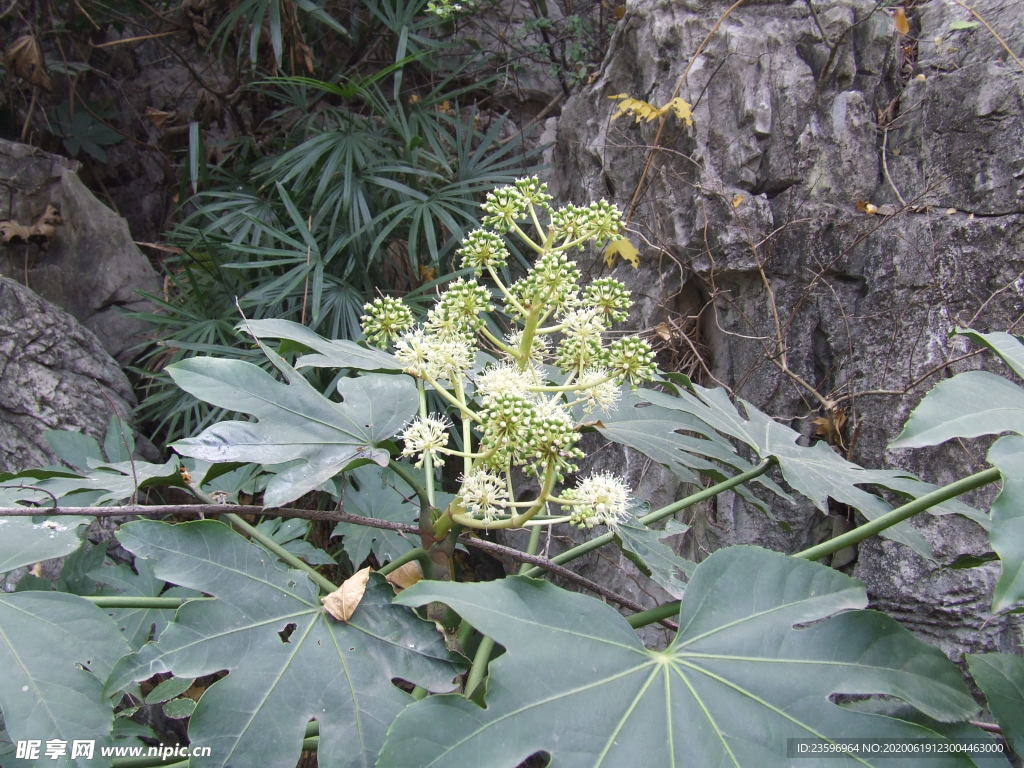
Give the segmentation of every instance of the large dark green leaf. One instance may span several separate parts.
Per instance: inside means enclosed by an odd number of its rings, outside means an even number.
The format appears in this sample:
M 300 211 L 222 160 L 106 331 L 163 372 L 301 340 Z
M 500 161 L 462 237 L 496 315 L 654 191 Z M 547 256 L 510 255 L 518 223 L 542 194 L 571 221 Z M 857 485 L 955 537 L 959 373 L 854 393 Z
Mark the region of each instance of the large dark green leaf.
M 419 499 L 392 471 L 371 465 L 365 465 L 346 473 L 347 483 L 343 498 L 345 512 L 390 522 L 415 523 L 420 513 Z M 351 562 L 357 565 L 361 563 L 372 553 L 382 563 L 392 560 L 419 544 L 415 538 L 403 533 L 349 523 L 338 523 L 334 529 L 332 536 L 344 536 L 343 547 Z
M 968 371 L 941 382 L 929 391 L 913 411 L 900 435 L 890 444 L 889 448 L 912 448 L 936 445 L 957 437 L 969 438 L 1011 431 L 1024 434 L 1024 389 L 1002 377 L 986 371 Z
M 787 738 L 936 738 L 935 732 L 906 721 L 846 710 L 829 700 L 836 694 L 885 694 L 902 699 L 936 720 L 953 721 L 971 717 L 977 709 L 955 666 L 939 651 L 925 644 L 883 614 L 856 609 L 866 605 L 866 593 L 856 581 L 827 567 L 752 547 L 734 547 L 716 553 L 696 568 L 679 615 L 680 633 L 665 651 L 647 650 L 617 611 L 593 598 L 567 592 L 546 583 L 517 577 L 495 582 L 468 584 L 420 582 L 395 600 L 408 606 L 441 600 L 508 651 L 491 665 L 484 710 L 460 696 L 432 696 L 405 709 L 391 728 L 378 765 L 384 768 L 476 768 L 480 765 L 513 767 L 534 752 L 546 751 L 558 768 L 632 765 L 773 768 L 795 764 L 787 756 Z M 870 759 L 837 756 L 829 766 L 919 766 L 917 759 Z M 928 760 L 934 766 L 970 766 L 970 759 L 954 755 Z
M 282 358 L 264 347 L 265 352 L 287 381 L 282 383 L 258 367 L 243 361 L 202 357 L 188 359 L 167 367 L 178 386 L 212 405 L 255 416 L 257 421 L 226 421 L 210 426 L 198 436 L 178 441 L 172 446 L 182 454 L 211 462 L 256 462 L 264 465 L 291 464 L 280 468 L 267 484 L 263 502 L 269 507 L 285 505 L 328 480 L 356 459 L 365 458 L 386 466 L 390 455 L 377 444 L 394 435 L 417 410 L 417 390 L 409 377 L 374 374 L 340 380 L 337 388 L 343 402 L 333 402 L 318 392 Z
M 42 516 L 38 518 L 16 517 L 0 518 L 0 574 L 11 571 L 19 567 L 70 554 L 81 546 L 81 527 L 91 522 L 91 518 L 78 516 L 61 516 L 48 518 Z
M 141 521 L 124 525 L 118 535 L 123 545 L 140 557 L 152 559 L 157 577 L 213 595 L 217 600 L 195 600 L 184 605 L 158 639 L 118 665 L 108 685 L 112 689 L 168 671 L 179 677 L 197 677 L 226 669 L 230 673 L 204 693 L 188 727 L 192 743 L 212 747 L 212 757 L 192 761 L 192 768 L 229 765 L 293 768 L 299 758 L 305 727 L 311 719 L 319 721 L 320 737 L 318 764 L 324 768 L 372 765 L 388 724 L 411 699 L 390 682 L 399 678 L 436 690 L 449 690 L 459 670 L 434 628 L 405 609 L 391 605 L 392 589 L 376 574 L 349 623 L 337 622 L 323 611 L 316 588 L 304 573 L 284 567 L 266 552 L 216 521 L 202 521 L 175 526 L 151 521 Z
M 112 704 L 103 696 L 103 683 L 118 659 L 130 650 L 108 615 L 85 600 L 68 594 L 39 592 L 0 593 L 0 706 L 6 730 L 13 741 L 62 739 L 70 745 L 73 740 L 95 739 L 97 747 L 94 760 L 64 758 L 44 761 L 46 765 L 67 766 L 72 764 L 90 768 L 110 765 L 110 760 L 99 757 L 99 747 L 109 744 L 113 720 Z
M 987 698 L 989 708 L 1001 727 L 1004 737 L 1018 755 L 1024 755 L 1024 658 L 1004 653 L 989 653 L 985 654 L 969 654 L 965 657 L 972 676 Z
M 989 537 L 993 550 L 999 555 L 1001 562 L 1001 573 L 993 594 L 993 611 L 1004 610 L 1024 599 L 1024 437 L 1014 435 L 1002 437 L 993 444 L 988 453 L 988 460 L 999 469 L 1003 479 L 1002 489 L 993 503 L 991 512 L 992 520 Z

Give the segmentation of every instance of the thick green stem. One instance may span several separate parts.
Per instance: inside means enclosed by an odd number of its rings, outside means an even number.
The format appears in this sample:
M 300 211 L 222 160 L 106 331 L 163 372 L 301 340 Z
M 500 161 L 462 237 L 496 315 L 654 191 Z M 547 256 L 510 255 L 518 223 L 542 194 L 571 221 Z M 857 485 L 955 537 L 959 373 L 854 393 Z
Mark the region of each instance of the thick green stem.
M 428 503 L 431 508 L 435 507 L 434 470 L 433 459 L 431 453 L 426 453 L 423 457 L 423 462 Z M 424 420 L 427 416 L 427 412 L 426 393 L 424 384 L 422 380 L 417 380 L 417 386 L 419 402 L 419 416 Z
M 1000 479 L 999 469 L 989 468 L 937 489 L 895 509 L 846 533 L 795 554 L 791 557 L 812 560 L 816 560 L 844 549 L 934 506 Z M 672 616 L 679 611 L 680 601 L 676 600 L 630 616 L 628 620 L 631 626 L 637 628 Z
M 147 597 L 141 596 L 81 596 L 81 598 L 88 601 L 101 608 L 108 609 L 118 608 L 133 609 L 164 609 L 173 610 L 179 608 L 187 602 L 192 600 L 213 599 L 210 598 Z
M 481 683 L 483 679 L 495 644 L 493 640 L 487 636 L 483 636 L 480 641 L 466 681 L 464 693 L 466 698 L 471 698 L 473 694 Z
M 258 529 L 248 523 L 238 515 L 228 514 L 226 518 L 234 527 L 260 543 L 279 558 L 293 567 L 304 572 L 323 590 L 329 593 L 334 592 L 337 588 L 333 583 L 324 577 L 313 568 Z
M 1001 476 L 997 468 L 991 467 L 928 493 L 854 529 L 822 543 L 794 554 L 793 557 L 811 560 L 816 560 L 857 543 L 938 504 L 995 481 Z
M 396 570 L 407 563 L 414 560 L 419 562 L 425 579 L 435 579 L 433 562 L 428 552 L 421 548 L 414 548 L 381 567 L 378 571 L 379 574 L 385 576 Z
M 478 646 L 466 683 L 464 695 L 468 698 L 472 697 L 476 689 L 482 681 L 494 647 L 494 642 L 490 637 L 484 636 Z M 526 550 L 527 554 L 534 555 L 539 547 L 541 528 L 535 528 L 531 531 Z M 523 563 L 519 570 L 520 575 L 525 574 L 529 568 L 527 564 Z
M 641 518 L 640 522 L 646 525 L 661 520 L 695 504 L 702 502 L 734 487 L 749 481 L 765 473 L 774 463 L 774 459 L 771 456 L 753 469 L 700 491 L 659 509 Z M 560 564 L 573 560 L 607 544 L 614 540 L 614 532 L 609 532 L 570 549 L 552 558 L 553 563 Z M 543 572 L 543 567 L 535 566 L 528 570 L 525 575 L 534 576 Z
M 672 618 L 679 612 L 681 601 L 677 600 L 631 615 L 627 619 L 628 623 L 635 629 L 666 619 Z

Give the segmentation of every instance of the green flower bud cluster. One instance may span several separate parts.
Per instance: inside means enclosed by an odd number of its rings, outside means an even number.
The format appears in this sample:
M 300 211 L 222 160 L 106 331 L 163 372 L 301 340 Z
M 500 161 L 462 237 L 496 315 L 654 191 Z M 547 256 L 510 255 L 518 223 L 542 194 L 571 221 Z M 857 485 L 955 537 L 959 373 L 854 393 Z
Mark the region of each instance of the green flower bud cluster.
M 404 332 L 414 325 L 414 318 L 412 312 L 401 300 L 386 296 L 375 299 L 364 306 L 364 314 L 361 318 L 363 331 L 368 341 L 375 346 L 386 346 L 396 340 Z
M 474 3 L 470 2 L 455 2 L 455 0 L 428 0 L 425 11 L 442 19 L 446 20 L 460 13 L 471 11 L 474 7 Z
M 428 314 L 427 326 L 443 333 L 472 336 L 486 323 L 482 315 L 493 311 L 490 293 L 481 285 L 475 282 L 470 282 L 460 278 L 451 284 L 441 295 L 435 305 Z
M 635 385 L 654 376 L 656 368 L 650 344 L 638 337 L 609 338 L 612 325 L 626 319 L 631 303 L 625 284 L 606 276 L 581 287 L 581 269 L 567 253 L 591 241 L 601 245 L 622 235 L 622 216 L 614 206 L 603 200 L 584 207 L 569 205 L 554 210 L 547 186 L 532 176 L 490 192 L 482 206 L 484 227 L 467 235 L 457 253 L 461 265 L 476 274 L 455 280 L 443 290 L 421 324 L 416 326 L 409 308 L 398 299 L 383 297 L 365 305 L 364 332 L 370 343 L 390 348 L 407 373 L 420 379 L 420 417 L 401 432 L 402 454 L 427 470 L 428 496 L 433 497 L 434 468 L 458 456 L 464 468 L 455 501 L 435 524 L 435 534 L 442 537 L 453 524 L 484 528 L 520 526 L 554 503 L 563 507 L 563 518 L 583 527 L 614 525 L 622 519 L 630 491 L 624 482 L 610 475 L 597 475 L 558 495 L 556 486 L 583 458 L 574 408 L 612 410 L 617 405 L 624 381 Z M 506 237 L 515 238 L 537 254 L 534 265 L 508 286 L 502 278 L 511 260 Z M 542 489 L 534 502 L 516 502 L 512 478 L 517 471 L 533 478 Z M 452 425 L 442 416 L 427 416 L 427 394 L 431 390 L 448 403 L 460 439 L 452 440 Z M 501 335 L 487 319 L 499 294 L 504 300 L 507 330 Z M 495 359 L 477 370 L 478 346 Z M 494 284 L 491 290 L 480 281 L 485 271 Z
M 489 267 L 493 269 L 499 269 L 505 266 L 509 257 L 509 251 L 500 235 L 486 230 L 479 229 L 470 233 L 463 241 L 458 253 L 463 267 L 473 268 L 479 273 L 481 269 Z

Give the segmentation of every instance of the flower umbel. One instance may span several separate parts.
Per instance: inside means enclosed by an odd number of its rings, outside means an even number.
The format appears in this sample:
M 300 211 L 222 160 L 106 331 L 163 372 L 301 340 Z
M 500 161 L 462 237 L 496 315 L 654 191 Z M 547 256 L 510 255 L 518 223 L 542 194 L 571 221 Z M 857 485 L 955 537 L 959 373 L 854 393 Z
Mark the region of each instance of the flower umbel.
M 415 463 L 416 467 L 422 467 L 427 456 L 431 456 L 437 466 L 443 466 L 444 462 L 440 452 L 447 447 L 449 439 L 448 430 L 452 425 L 443 417 L 434 415 L 419 418 L 410 424 L 399 436 L 405 444 L 401 455 L 411 457 L 419 457 Z
M 613 526 L 626 517 L 627 511 L 626 507 L 630 492 L 628 487 L 622 479 L 608 473 L 600 473 L 579 481 L 576 488 L 564 492 L 563 496 L 566 501 L 572 502 L 570 522 L 580 527 L 590 528 L 599 525 Z
M 363 306 L 365 314 L 360 318 L 364 334 L 369 342 L 374 345 L 383 347 L 394 341 L 404 332 L 413 326 L 414 320 L 411 310 L 399 299 L 385 296 L 377 298 Z

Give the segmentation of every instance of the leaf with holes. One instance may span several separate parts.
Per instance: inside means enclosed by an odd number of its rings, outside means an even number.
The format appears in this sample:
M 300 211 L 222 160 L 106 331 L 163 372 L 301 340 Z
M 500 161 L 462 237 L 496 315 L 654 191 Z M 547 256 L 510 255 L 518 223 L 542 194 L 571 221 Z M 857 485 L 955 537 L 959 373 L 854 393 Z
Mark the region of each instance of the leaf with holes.
M 31 591 L 0 595 L 0 705 L 6 730 L 13 741 L 61 739 L 70 744 L 73 739 L 96 739 L 96 760 L 76 759 L 45 760 L 46 765 L 110 766 L 110 760 L 99 756 L 99 747 L 109 745 L 113 719 L 112 703 L 103 695 L 103 683 L 118 659 L 129 651 L 127 644 L 105 612 L 81 598 L 67 594 Z
M 927 738 L 945 742 L 935 731 L 902 720 L 847 710 L 829 700 L 837 694 L 880 694 L 901 698 L 932 718 L 944 722 L 969 718 L 977 709 L 954 663 L 883 614 L 862 610 L 867 597 L 860 583 L 827 567 L 754 547 L 734 547 L 715 553 L 696 568 L 679 613 L 679 634 L 665 651 L 646 649 L 623 618 L 611 606 L 540 581 L 519 577 L 473 584 L 422 582 L 400 594 L 395 601 L 408 606 L 443 601 L 475 627 L 505 647 L 507 653 L 491 663 L 485 710 L 461 696 L 433 696 L 406 707 L 392 726 L 378 762 L 379 768 L 477 768 L 485 754 L 487 766 L 513 768 L 530 755 L 544 750 L 559 768 L 639 765 L 780 767 L 794 764 L 787 755 L 787 738 L 859 739 Z M 834 766 L 919 766 L 918 757 L 835 755 Z M 969 758 L 953 754 L 934 757 L 935 766 L 971 766 Z
M 150 643 L 118 664 L 107 686 L 112 690 L 169 671 L 178 677 L 198 677 L 227 669 L 228 675 L 207 688 L 188 724 L 191 742 L 211 747 L 211 758 L 193 758 L 193 768 L 234 765 L 294 766 L 299 759 L 305 728 L 310 720 L 318 720 L 320 736 L 318 764 L 324 768 L 372 765 L 387 726 L 411 698 L 392 683 L 396 678 L 434 690 L 450 690 L 460 669 L 432 625 L 406 609 L 391 604 L 392 589 L 381 576 L 373 574 L 358 609 L 347 624 L 334 620 L 322 608 L 317 589 L 304 573 L 282 566 L 264 550 L 214 520 L 174 525 L 143 520 L 122 526 L 117 538 L 136 556 L 153 560 L 156 577 L 212 595 L 216 599 L 190 601 L 183 606 L 155 643 Z
M 286 379 L 283 383 L 253 364 L 237 360 L 202 357 L 189 358 L 166 368 L 179 387 L 212 405 L 252 415 L 257 421 L 226 421 L 212 425 L 196 437 L 177 441 L 172 447 L 184 455 L 211 462 L 255 462 L 264 465 L 282 465 L 269 481 L 263 498 L 266 507 L 283 506 L 324 483 L 357 459 L 369 459 L 385 466 L 391 456 L 379 444 L 394 435 L 418 408 L 416 388 L 409 377 L 372 374 L 339 380 L 337 388 L 343 402 L 333 402 L 315 389 L 285 360 L 264 346 L 263 350 Z

